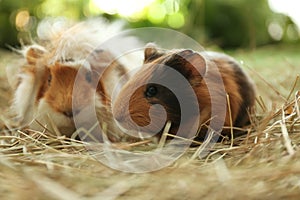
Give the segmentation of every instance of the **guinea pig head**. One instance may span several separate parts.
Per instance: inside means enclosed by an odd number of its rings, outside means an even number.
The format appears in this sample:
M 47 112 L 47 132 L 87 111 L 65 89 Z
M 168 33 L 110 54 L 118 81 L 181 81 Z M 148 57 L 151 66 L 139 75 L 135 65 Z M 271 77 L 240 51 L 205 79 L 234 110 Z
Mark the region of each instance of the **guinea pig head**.
M 92 85 L 91 87 L 92 78 L 91 72 L 87 70 L 83 73 L 78 74 L 79 68 L 81 66 L 76 66 L 72 65 L 59 63 L 58 62 L 48 67 L 47 78 L 43 85 L 40 89 L 37 97 L 38 107 L 38 115 L 37 120 L 41 120 L 44 124 L 52 124 L 47 122 L 51 121 L 63 134 L 68 135 L 74 132 L 75 128 L 74 124 L 73 117 L 81 112 L 87 105 L 91 104 L 94 96 L 94 91 Z M 76 95 L 74 98 L 74 92 L 76 89 Z M 75 87 L 75 80 L 77 81 L 76 88 Z
M 113 114 L 118 123 L 125 129 L 145 132 L 161 134 L 167 121 L 171 121 L 171 126 L 170 133 L 175 134 L 181 124 L 186 122 L 196 115 L 197 105 L 197 98 L 193 86 L 199 84 L 206 71 L 206 67 L 204 58 L 191 50 L 180 50 L 172 52 L 159 53 L 153 46 L 145 48 L 145 57 L 144 64 L 138 72 L 132 76 L 128 82 L 124 85 L 116 99 L 113 103 Z M 182 116 L 182 111 L 183 107 L 188 110 L 189 115 Z M 189 98 L 194 95 L 195 98 Z

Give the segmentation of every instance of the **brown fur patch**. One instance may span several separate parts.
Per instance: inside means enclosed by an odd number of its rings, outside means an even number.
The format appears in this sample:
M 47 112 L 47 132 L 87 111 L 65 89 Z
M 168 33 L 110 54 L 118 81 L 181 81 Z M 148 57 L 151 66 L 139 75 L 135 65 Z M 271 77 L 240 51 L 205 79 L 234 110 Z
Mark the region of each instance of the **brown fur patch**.
M 29 48 L 27 52 L 26 53 L 26 59 L 29 65 L 30 64 L 36 64 L 37 59 L 39 59 L 44 53 L 43 51 L 37 48 Z
M 68 112 L 72 112 L 72 106 L 73 92 L 74 82 L 77 75 L 77 71 L 74 67 L 66 66 L 57 63 L 50 67 L 52 78 L 51 82 L 47 91 L 46 92 L 44 97 L 54 110 L 61 113 Z M 83 107 L 91 102 L 92 94 L 92 90 L 90 85 L 85 80 L 85 76 L 81 76 L 76 80 L 80 81 L 80 84 L 75 84 L 80 86 L 75 89 L 82 95 L 76 97 L 76 102 L 74 102 L 75 107 L 79 110 Z
M 47 90 L 49 86 L 48 81 L 50 74 L 51 76 L 49 68 L 47 68 L 46 67 L 45 72 L 42 77 L 41 79 L 46 81 L 40 83 L 42 84 L 40 85 L 36 99 L 36 101 L 39 101 L 44 95 L 44 94 Z

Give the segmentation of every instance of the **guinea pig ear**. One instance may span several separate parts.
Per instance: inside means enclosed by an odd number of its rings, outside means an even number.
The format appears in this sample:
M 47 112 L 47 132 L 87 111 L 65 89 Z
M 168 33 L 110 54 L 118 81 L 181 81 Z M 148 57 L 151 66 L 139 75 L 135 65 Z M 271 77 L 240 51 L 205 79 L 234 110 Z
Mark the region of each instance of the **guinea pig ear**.
M 97 71 L 101 71 L 103 70 L 111 64 L 114 60 L 115 59 L 113 55 L 109 52 L 102 49 L 96 49 L 91 53 L 87 59 L 87 60 L 92 68 L 93 69 Z
M 24 54 L 29 65 L 30 64 L 36 64 L 37 60 L 37 59 L 41 58 L 46 51 L 43 47 L 35 45 L 29 47 L 25 50 L 25 54 Z
M 149 43 L 145 46 L 144 55 L 144 63 L 148 63 L 158 58 L 159 57 L 160 57 L 165 54 L 162 50 L 159 50 L 157 46 L 155 46 L 157 45 L 153 43 Z
M 187 79 L 192 80 L 195 78 L 199 77 L 202 79 L 206 72 L 206 62 L 204 58 L 198 53 L 191 50 L 183 50 L 173 55 L 166 63 L 166 65 L 175 69 L 185 76 Z

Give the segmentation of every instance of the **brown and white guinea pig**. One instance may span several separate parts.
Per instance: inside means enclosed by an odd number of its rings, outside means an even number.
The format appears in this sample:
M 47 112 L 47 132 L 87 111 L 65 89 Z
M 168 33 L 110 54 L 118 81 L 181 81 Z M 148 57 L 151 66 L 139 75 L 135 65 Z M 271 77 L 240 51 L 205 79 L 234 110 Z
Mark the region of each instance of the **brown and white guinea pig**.
M 110 100 L 110 92 L 116 85 L 119 78 L 127 72 L 123 65 L 114 60 L 113 56 L 108 52 L 100 50 L 95 50 L 87 60 L 82 62 L 76 61 L 58 61 L 52 64 L 48 64 L 48 53 L 42 46 L 34 45 L 27 48 L 24 52 L 26 58 L 26 62 L 20 69 L 17 86 L 15 92 L 14 101 L 12 107 L 17 115 L 18 122 L 22 125 L 27 125 L 36 130 L 41 130 L 46 125 L 47 129 L 55 131 L 56 127 L 62 135 L 70 136 L 75 130 L 75 125 L 73 119 L 73 115 L 80 114 L 83 108 L 95 102 L 96 107 L 102 109 L 102 112 L 107 112 L 106 106 Z M 74 101 L 73 95 L 74 89 L 78 95 Z M 80 83 L 74 88 L 75 80 Z M 83 73 L 77 73 L 82 66 Z M 109 113 L 103 114 L 106 118 Z M 99 73 L 103 73 L 101 77 Z
M 93 19 L 76 24 L 71 26 L 67 26 L 57 32 L 53 32 L 49 26 L 43 37 L 39 39 L 43 45 L 37 44 L 24 47 L 21 51 L 25 59 L 24 63 L 20 66 L 16 81 L 11 81 L 16 83 L 14 99 L 12 106 L 13 111 L 17 114 L 18 123 L 22 126 L 27 125 L 36 130 L 43 130 L 45 125 L 47 129 L 55 132 L 59 131 L 63 135 L 70 136 L 75 131 L 74 116 L 82 113 L 82 109 L 87 106 L 92 104 L 101 110 L 100 114 L 106 119 L 110 119 L 111 113 L 109 106 L 110 94 L 120 79 L 124 75 L 126 80 L 126 69 L 123 64 L 115 59 L 116 55 L 111 51 L 114 46 L 106 45 L 106 49 L 101 46 L 106 39 L 120 32 L 121 28 L 119 24 L 111 24 L 106 22 L 101 19 Z M 121 38 L 116 42 L 120 45 L 118 50 L 122 50 L 122 42 L 127 43 L 133 39 Z M 81 83 L 74 88 L 75 79 Z M 78 94 L 75 100 L 73 98 L 74 91 Z M 78 76 L 79 69 L 84 72 Z M 102 75 L 99 81 L 100 73 Z
M 144 64 L 129 80 L 122 88 L 113 103 L 113 111 L 114 117 L 123 129 L 154 133 L 160 136 L 167 121 L 171 122 L 169 133 L 176 135 L 178 128 L 186 123 L 185 130 L 187 138 L 194 137 L 189 135 L 189 128 L 194 124 L 188 124 L 194 119 L 199 120 L 196 140 L 203 140 L 213 118 L 222 122 L 222 111 L 223 113 L 223 123 L 221 129 L 222 134 L 230 136 L 230 126 L 237 127 L 243 127 L 250 124 L 249 114 L 250 114 L 255 102 L 255 87 L 252 81 L 245 73 L 234 59 L 224 54 L 213 52 L 196 52 L 188 49 L 160 50 L 153 44 L 149 43 L 146 47 L 144 53 Z M 190 114 L 185 116 L 185 120 L 181 115 L 182 112 L 180 102 L 182 100 L 176 98 L 175 93 L 181 95 L 185 100 L 186 108 Z M 167 69 L 172 69 L 179 73 L 189 83 L 186 86 L 183 81 L 179 81 L 173 73 Z M 214 95 L 214 105 L 219 111 L 216 116 L 212 116 L 212 99 L 211 95 Z M 156 83 L 161 82 L 174 88 L 171 90 L 166 86 Z M 240 131 L 234 131 L 235 136 L 242 134 Z M 218 81 L 218 74 L 220 74 L 221 81 Z M 191 98 L 193 94 L 196 98 Z M 227 105 L 231 105 L 229 110 Z M 163 106 L 164 111 L 160 111 Z M 216 127 L 209 127 L 213 129 Z

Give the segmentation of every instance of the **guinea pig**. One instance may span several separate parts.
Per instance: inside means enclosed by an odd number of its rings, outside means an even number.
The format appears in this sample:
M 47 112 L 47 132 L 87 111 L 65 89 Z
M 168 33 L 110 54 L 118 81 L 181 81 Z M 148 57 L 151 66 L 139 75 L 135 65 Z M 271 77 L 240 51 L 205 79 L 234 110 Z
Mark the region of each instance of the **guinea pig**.
M 132 56 L 119 56 L 126 52 L 135 45 L 139 46 L 139 41 L 133 37 L 125 35 L 117 36 L 122 30 L 122 24 L 118 21 L 110 23 L 101 18 L 96 18 L 76 23 L 70 22 L 49 21 L 39 24 L 38 33 L 37 44 L 26 46 L 19 51 L 25 58 L 23 64 L 19 65 L 16 81 L 9 82 L 16 83 L 13 102 L 12 109 L 17 116 L 17 122 L 22 126 L 29 125 L 30 128 L 43 131 L 45 126 L 49 130 L 56 133 L 71 136 L 75 129 L 78 125 L 76 119 L 80 118 L 86 124 L 79 124 L 83 126 L 89 124 L 87 127 L 95 125 L 86 109 L 88 107 L 95 106 L 94 110 L 99 123 L 105 122 L 107 127 L 106 133 L 116 136 L 111 136 L 110 140 L 116 140 L 117 132 L 121 133 L 117 127 L 113 123 L 110 105 L 111 94 L 115 87 L 119 87 L 121 76 L 123 80 L 128 79 L 127 70 L 124 64 L 135 62 Z
M 242 128 L 250 123 L 250 115 L 255 102 L 255 87 L 252 81 L 233 58 L 224 54 L 213 52 L 197 52 L 187 49 L 160 50 L 153 44 L 148 44 L 144 51 L 144 64 L 129 80 L 122 88 L 113 103 L 113 115 L 118 124 L 125 129 L 143 132 L 157 133 L 157 136 L 161 136 L 165 124 L 169 121 L 171 125 L 169 133 L 175 136 L 180 126 L 185 127 L 185 133 L 184 137 L 199 140 L 205 139 L 207 131 L 217 129 L 217 127 L 212 127 L 211 120 L 216 120 L 223 123 L 220 130 L 214 130 L 224 135 L 231 136 L 232 129 L 235 137 L 246 132 L 236 130 L 231 127 L 237 127 Z M 184 98 L 188 115 L 182 116 L 181 104 L 181 100 L 177 98 L 177 93 Z M 188 133 L 192 125 L 193 120 L 197 122 L 197 135 L 191 135 Z M 180 81 L 175 73 L 171 73 L 172 70 L 180 74 L 187 83 Z M 212 116 L 212 105 L 217 108 L 217 115 Z M 218 74 L 220 74 L 220 81 L 218 81 Z
M 24 53 L 26 60 L 25 64 L 21 66 L 19 74 L 12 107 L 14 111 L 17 115 L 17 119 L 20 125 L 29 125 L 31 129 L 42 130 L 46 124 L 47 130 L 54 131 L 58 130 L 60 134 L 70 136 L 75 130 L 74 115 L 79 115 L 86 106 L 91 105 L 95 100 L 95 105 L 101 110 L 100 117 L 107 119 L 110 114 L 108 103 L 110 100 L 110 92 L 116 85 L 117 79 L 126 74 L 126 70 L 122 64 L 114 60 L 114 58 L 109 52 L 101 50 L 94 50 L 88 58 L 82 62 L 69 60 L 67 61 L 57 61 L 50 65 L 48 61 L 49 55 L 46 49 L 38 45 L 33 45 L 25 48 Z M 75 100 L 73 94 L 75 89 L 77 94 L 79 94 Z M 74 89 L 75 80 L 80 83 Z M 77 73 L 81 67 L 84 73 Z M 99 76 L 103 73 L 100 79 Z

